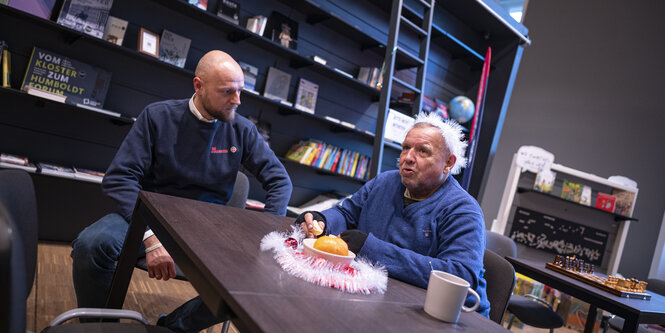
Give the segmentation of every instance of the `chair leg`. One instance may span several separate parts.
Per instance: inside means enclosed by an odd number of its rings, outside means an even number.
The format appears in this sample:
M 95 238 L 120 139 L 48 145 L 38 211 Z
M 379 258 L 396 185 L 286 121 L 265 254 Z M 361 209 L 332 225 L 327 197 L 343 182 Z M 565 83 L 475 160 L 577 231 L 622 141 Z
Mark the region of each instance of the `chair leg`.
M 506 328 L 507 328 L 509 331 L 512 326 L 514 318 L 514 315 L 511 313 L 507 321 L 508 321 L 508 324 Z
M 223 322 L 223 327 L 222 325 L 221 333 L 228 333 L 228 332 L 230 325 L 230 320 L 227 320 Z

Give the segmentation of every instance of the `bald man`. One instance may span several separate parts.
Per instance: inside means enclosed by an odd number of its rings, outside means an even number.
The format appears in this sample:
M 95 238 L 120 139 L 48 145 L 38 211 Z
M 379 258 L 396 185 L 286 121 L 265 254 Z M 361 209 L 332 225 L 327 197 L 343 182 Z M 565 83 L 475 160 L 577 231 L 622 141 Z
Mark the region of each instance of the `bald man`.
M 244 82 L 242 69 L 232 57 L 222 51 L 211 51 L 203 56 L 197 66 L 193 83 L 195 94 L 189 99 L 160 101 L 146 106 L 127 135 L 107 171 L 102 183 L 102 190 L 117 203 L 117 211 L 102 218 L 82 231 L 72 244 L 73 278 L 79 307 L 103 307 L 115 270 L 115 263 L 118 259 L 139 192 L 144 190 L 226 205 L 231 195 L 237 173 L 241 165 L 256 176 L 267 192 L 265 212 L 283 216 L 293 187 L 283 166 L 261 137 L 253 123 L 244 117 L 236 114 Z M 165 281 L 176 276 L 174 261 L 153 233 L 149 229 L 144 236 L 142 249 L 145 253 L 149 277 Z M 187 331 L 201 323 L 193 313 L 207 310 L 198 298 L 187 303 L 185 309 L 179 309 L 179 314 L 173 316 L 176 331 Z M 213 325 L 217 320 L 209 319 L 207 324 Z

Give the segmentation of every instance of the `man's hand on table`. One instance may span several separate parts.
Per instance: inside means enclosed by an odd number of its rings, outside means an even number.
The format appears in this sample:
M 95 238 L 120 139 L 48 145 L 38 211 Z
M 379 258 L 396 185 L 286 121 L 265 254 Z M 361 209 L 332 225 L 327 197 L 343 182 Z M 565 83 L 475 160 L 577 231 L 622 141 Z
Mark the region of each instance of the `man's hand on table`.
M 148 273 L 150 278 L 155 278 L 159 280 L 163 279 L 165 281 L 176 277 L 175 266 L 173 259 L 164 247 L 160 246 L 150 252 L 148 250 L 160 244 L 159 240 L 153 235 L 146 239 L 144 243 L 146 250 L 146 263 L 148 267 Z

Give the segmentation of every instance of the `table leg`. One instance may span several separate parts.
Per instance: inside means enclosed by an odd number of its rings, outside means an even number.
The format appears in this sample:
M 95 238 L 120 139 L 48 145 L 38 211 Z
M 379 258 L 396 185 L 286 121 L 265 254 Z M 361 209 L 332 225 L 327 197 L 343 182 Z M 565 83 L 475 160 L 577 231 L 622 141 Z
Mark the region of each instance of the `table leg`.
M 594 304 L 590 304 L 588 314 L 586 320 L 584 331 L 586 333 L 593 333 L 597 315 L 597 308 Z
M 626 318 L 624 318 L 624 324 L 622 329 L 622 333 L 633 333 L 638 331 L 639 325 L 639 324 L 635 318 L 631 316 L 632 317 Z
M 107 297 L 106 308 L 121 309 L 123 305 L 128 288 L 133 272 L 141 245 L 142 237 L 146 228 L 146 224 L 144 219 L 140 218 L 143 206 L 140 202 L 135 209 L 135 213 L 132 218 L 123 246 L 120 256 L 118 260 L 112 284 Z

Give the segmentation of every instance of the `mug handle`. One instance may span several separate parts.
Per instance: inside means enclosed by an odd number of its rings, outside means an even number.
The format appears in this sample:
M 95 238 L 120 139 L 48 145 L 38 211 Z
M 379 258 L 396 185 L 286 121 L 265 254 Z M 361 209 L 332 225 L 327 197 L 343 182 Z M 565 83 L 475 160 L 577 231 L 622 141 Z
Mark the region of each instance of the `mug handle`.
M 479 307 L 480 303 L 480 298 L 476 291 L 470 288 L 468 288 L 468 292 L 475 296 L 476 300 L 475 304 L 471 307 L 462 306 L 462 311 L 467 312 L 472 312 L 476 310 Z

